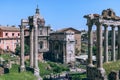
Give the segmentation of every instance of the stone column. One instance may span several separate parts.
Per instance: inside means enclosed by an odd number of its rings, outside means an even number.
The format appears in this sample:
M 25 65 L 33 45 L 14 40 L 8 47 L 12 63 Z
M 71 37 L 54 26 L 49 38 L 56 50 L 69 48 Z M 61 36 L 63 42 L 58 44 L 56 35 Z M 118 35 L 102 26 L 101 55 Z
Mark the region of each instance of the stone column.
M 117 59 L 120 59 L 120 26 L 118 26 L 118 54 Z
M 97 62 L 97 68 L 99 69 L 103 69 L 103 61 L 102 52 L 103 54 L 102 50 L 103 46 L 102 48 L 102 27 L 100 23 L 97 23 L 97 58 L 96 56 Z
M 117 60 L 115 58 L 115 26 L 111 26 L 112 28 L 112 43 L 111 41 L 112 45 L 112 52 L 111 55 L 112 53 L 111 59 L 112 57 L 112 61 L 113 61 Z
M 30 26 L 30 68 L 33 68 L 33 46 L 34 48 L 33 43 L 33 26 Z
M 34 24 L 34 74 L 35 76 L 39 76 L 39 72 L 38 61 L 38 25 L 36 24 Z
M 120 26 L 118 26 L 118 59 L 120 59 Z
M 93 65 L 92 60 L 92 49 L 93 45 L 92 36 L 93 32 L 92 34 L 92 25 L 88 25 L 88 65 L 91 66 Z
M 108 26 L 106 25 L 104 25 L 104 62 L 108 62 Z
M 21 45 L 20 50 L 20 72 L 26 71 L 25 70 L 24 57 L 24 26 L 22 25 L 20 25 L 20 47 Z

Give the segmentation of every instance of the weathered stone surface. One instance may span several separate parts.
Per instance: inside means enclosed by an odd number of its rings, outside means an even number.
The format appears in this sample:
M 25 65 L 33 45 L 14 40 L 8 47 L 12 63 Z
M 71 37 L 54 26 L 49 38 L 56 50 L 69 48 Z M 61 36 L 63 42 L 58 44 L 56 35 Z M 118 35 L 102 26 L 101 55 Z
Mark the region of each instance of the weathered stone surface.
M 103 70 L 99 69 L 97 69 L 97 68 L 93 66 L 94 67 L 88 66 L 87 67 L 87 76 L 88 80 L 107 80 L 107 79 L 104 69 Z
M 0 75 L 4 74 L 4 68 L 2 67 L 0 67 Z
M 108 79 L 111 80 L 119 80 L 119 75 L 118 77 L 119 73 L 117 71 L 113 71 L 108 75 Z

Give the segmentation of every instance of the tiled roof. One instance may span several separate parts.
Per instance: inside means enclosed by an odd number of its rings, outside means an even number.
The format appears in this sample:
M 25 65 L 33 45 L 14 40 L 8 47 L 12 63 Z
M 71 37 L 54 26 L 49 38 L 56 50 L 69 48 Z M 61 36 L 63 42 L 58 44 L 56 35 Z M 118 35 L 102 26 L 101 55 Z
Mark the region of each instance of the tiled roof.
M 60 30 L 57 30 L 56 33 L 62 33 L 67 31 L 68 30 L 72 30 L 76 32 L 74 33 L 82 33 L 80 31 L 71 27 L 67 28 L 64 28 Z
M 10 26 L 0 26 L 0 30 L 7 31 L 20 31 L 20 29 L 16 27 Z

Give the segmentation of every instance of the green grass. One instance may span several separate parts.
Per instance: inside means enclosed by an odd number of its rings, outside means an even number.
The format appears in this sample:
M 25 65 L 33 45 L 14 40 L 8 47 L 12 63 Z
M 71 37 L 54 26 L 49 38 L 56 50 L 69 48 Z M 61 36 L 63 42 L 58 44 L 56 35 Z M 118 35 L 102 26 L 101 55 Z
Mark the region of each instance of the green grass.
M 37 79 L 31 72 L 27 72 L 29 71 L 19 73 L 18 70 L 19 65 L 14 64 L 10 70 L 9 73 L 5 74 L 1 76 L 0 75 L 0 80 L 37 80 Z
M 47 69 L 47 67 L 50 65 L 46 63 L 39 62 L 40 74 L 43 78 L 44 75 L 48 75 L 53 72 L 52 71 L 51 69 Z
M 34 74 L 27 72 L 23 72 L 21 73 L 12 73 L 6 74 L 2 76 L 0 76 L 0 80 L 37 80 L 35 76 L 32 75 Z
M 46 75 L 50 75 L 52 72 L 52 74 L 59 73 L 63 71 L 68 71 L 69 70 L 68 67 L 62 64 L 52 62 L 48 62 L 44 63 L 43 62 L 39 62 L 40 74 L 43 78 L 45 74 Z
M 27 71 L 20 73 L 18 71 L 19 65 L 13 64 L 11 69 L 10 69 L 8 74 L 3 74 L 5 75 L 0 76 L 0 80 L 36 80 L 36 78 L 33 74 L 32 71 Z M 63 71 L 68 71 L 69 70 L 67 66 L 62 64 L 51 62 L 39 62 L 40 76 L 43 77 L 46 75 L 50 75 L 52 72 L 52 74 L 59 73 Z M 16 58 L 18 57 L 11 57 L 10 54 L 2 54 L 1 56 L 6 62 L 7 64 L 8 60 L 12 60 L 16 61 Z M 26 67 L 29 67 L 30 63 L 30 61 L 28 60 L 25 61 Z
M 75 74 L 70 74 L 70 75 L 72 78 L 72 80 L 84 80 L 82 79 L 86 78 L 86 73 L 73 73 Z
M 11 58 L 10 55 L 11 54 L 1 54 L 1 57 L 5 60 L 9 60 Z
M 16 56 L 12 57 L 11 57 L 9 53 L 4 53 L 6 54 L 1 54 L 0 57 L 1 57 L 5 60 L 16 60 L 18 58 Z
M 112 70 L 119 71 L 120 69 L 120 60 L 118 60 L 118 61 L 106 63 L 103 64 L 104 69 L 105 69 L 107 76 Z

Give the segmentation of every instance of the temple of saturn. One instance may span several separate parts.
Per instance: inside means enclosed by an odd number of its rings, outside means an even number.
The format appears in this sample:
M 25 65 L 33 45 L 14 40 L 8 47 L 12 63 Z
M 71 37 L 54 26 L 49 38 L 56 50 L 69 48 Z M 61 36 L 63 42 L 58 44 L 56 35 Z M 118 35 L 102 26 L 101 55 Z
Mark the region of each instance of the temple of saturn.
M 92 14 L 86 15 L 83 17 L 87 19 L 88 33 L 88 57 L 87 72 L 87 76 L 88 80 L 105 80 L 107 79 L 104 68 L 103 67 L 103 62 L 108 62 L 108 27 L 111 27 L 112 31 L 112 35 L 111 50 L 112 48 L 111 55 L 111 59 L 112 61 L 116 61 L 116 60 L 120 59 L 120 17 L 116 16 L 115 12 L 111 9 L 106 9 L 108 10 L 103 10 L 102 13 L 102 15 L 96 14 Z M 92 61 L 93 63 L 92 58 L 92 48 L 93 44 L 92 37 L 92 28 L 94 24 L 96 27 L 97 43 L 97 47 L 96 62 L 97 60 L 96 64 L 97 62 L 96 66 L 94 65 L 93 65 Z M 118 31 L 118 42 L 117 40 L 118 44 L 117 42 L 118 46 L 118 52 L 119 53 L 115 54 L 115 46 L 116 48 L 115 41 L 116 37 L 114 36 L 116 36 L 115 32 L 116 28 L 115 30 L 116 27 Z M 104 31 L 104 39 L 103 38 L 103 32 L 101 31 Z M 103 45 L 103 39 L 104 41 L 104 48 Z M 101 49 L 103 48 L 104 50 Z M 104 30 L 103 29 L 104 26 Z M 104 56 L 104 60 L 103 58 Z
M 34 75 L 38 77 L 39 80 L 42 80 L 39 75 L 41 74 L 39 74 L 38 59 L 38 36 L 37 32 L 38 30 L 38 26 L 42 25 L 40 23 L 40 17 L 38 13 L 39 13 L 39 9 L 37 7 L 36 12 L 37 13 L 33 16 L 29 16 L 28 19 L 23 19 L 21 20 L 20 31 L 20 43 L 21 47 L 20 62 L 20 72 L 25 71 L 24 56 L 24 30 L 26 26 L 30 26 L 29 27 L 30 32 L 29 30 L 30 34 L 30 69 L 31 67 L 34 71 Z

